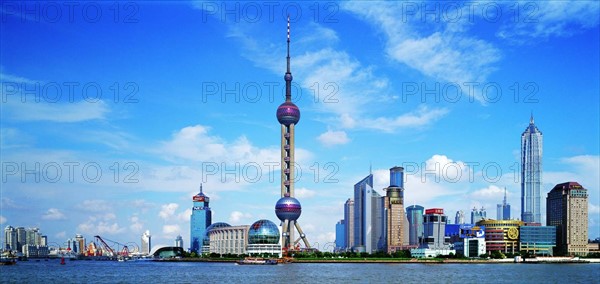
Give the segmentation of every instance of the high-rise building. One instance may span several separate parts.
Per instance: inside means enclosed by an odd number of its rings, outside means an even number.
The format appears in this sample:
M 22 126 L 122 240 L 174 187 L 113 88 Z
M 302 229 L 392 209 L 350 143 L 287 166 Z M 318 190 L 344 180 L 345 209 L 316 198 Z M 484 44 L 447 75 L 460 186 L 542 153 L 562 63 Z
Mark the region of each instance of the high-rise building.
M 505 189 L 503 203 L 501 204 L 497 204 L 497 220 L 511 220 L 510 205 L 511 204 L 507 203 L 507 200 L 506 187 Z
M 151 251 L 151 235 L 148 229 L 142 234 L 141 239 L 141 253 L 145 255 L 149 255 Z
M 275 213 L 280 220 L 282 225 L 281 237 L 282 241 L 282 249 L 286 252 L 299 249 L 299 245 L 294 237 L 295 227 L 306 248 L 310 248 L 310 245 L 297 220 L 301 214 L 301 204 L 294 196 L 295 152 L 295 127 L 298 123 L 300 118 L 300 109 L 292 102 L 291 93 L 291 84 L 293 79 L 290 66 L 290 20 L 288 15 L 287 32 L 287 70 L 284 76 L 286 84 L 286 95 L 285 102 L 279 106 L 276 112 L 276 116 L 281 128 L 281 197 L 277 202 L 275 206 Z
M 345 242 L 346 246 L 345 248 L 346 250 L 350 250 L 354 245 L 354 200 L 350 198 L 345 202 L 344 207 L 345 233 Z
M 176 247 L 178 247 L 183 248 L 184 246 L 183 239 L 181 235 L 178 235 L 175 240 L 174 245 Z
M 336 229 L 335 246 L 336 244 L 335 250 L 338 251 L 344 251 L 347 246 L 345 242 L 346 240 L 345 231 L 346 233 L 345 224 L 345 220 L 342 219 L 336 223 Z
M 202 184 L 200 186 L 200 192 L 196 195 L 193 196 L 193 205 L 191 218 L 190 223 L 190 251 L 198 253 L 202 253 L 202 247 L 203 239 L 205 235 L 206 229 L 211 224 L 212 220 L 212 213 L 209 204 L 210 198 L 203 193 Z
M 532 114 L 528 128 L 521 134 L 521 220 L 527 223 L 541 223 L 541 211 L 540 206 L 541 200 L 542 166 L 542 158 L 543 140 L 542 134 L 534 124 L 534 120 Z
M 486 217 L 486 212 L 485 208 L 482 207 L 482 208 L 478 210 L 478 209 L 474 207 L 472 210 L 471 215 L 471 224 L 474 224 L 481 220 L 485 219 Z
M 465 224 L 465 218 L 464 211 L 462 210 L 460 210 L 456 212 L 455 220 L 455 224 Z
M 390 186 L 385 189 L 386 193 L 384 200 L 384 206 L 386 214 L 385 218 L 386 220 L 385 226 L 386 228 L 386 244 L 387 252 L 390 253 L 403 249 L 409 245 L 409 230 L 408 221 L 404 209 L 404 178 L 403 173 L 404 169 L 401 167 L 394 167 L 390 169 Z
M 576 182 L 567 182 L 558 184 L 547 194 L 546 207 L 547 212 L 546 221 L 548 226 L 556 226 L 557 230 L 556 247 L 558 255 L 581 255 L 583 256 L 588 254 L 588 194 L 586 189 Z
M 412 246 L 417 246 L 420 244 L 420 240 L 423 236 L 423 221 L 424 207 L 417 205 L 411 205 L 406 208 L 407 215 L 409 226 L 409 244 Z
M 14 250 L 14 251 L 18 250 L 17 232 L 15 228 L 9 225 L 5 229 L 5 242 L 4 249 L 10 250 Z
M 443 209 L 439 208 L 425 209 L 425 214 L 423 218 L 424 234 L 423 240 L 418 249 L 412 249 L 410 254 L 415 257 L 422 258 L 434 257 L 441 255 L 456 254 L 455 250 L 451 249 L 450 238 L 445 235 L 445 228 L 447 221 L 447 217 L 444 213 Z
M 384 251 L 386 244 L 386 235 L 384 232 L 385 227 L 384 206 L 384 198 L 373 189 L 373 174 L 368 175 L 354 186 L 354 243 L 353 250 L 357 252 L 363 252 L 372 253 L 376 251 Z
M 75 242 L 76 242 L 79 249 L 78 253 L 83 255 L 86 249 L 86 241 L 84 237 L 80 234 L 76 234 L 75 238 Z
M 27 232 L 25 228 L 23 227 L 18 227 L 14 230 L 16 230 L 17 236 L 17 246 L 16 250 L 20 252 L 22 252 L 22 246 L 27 244 Z

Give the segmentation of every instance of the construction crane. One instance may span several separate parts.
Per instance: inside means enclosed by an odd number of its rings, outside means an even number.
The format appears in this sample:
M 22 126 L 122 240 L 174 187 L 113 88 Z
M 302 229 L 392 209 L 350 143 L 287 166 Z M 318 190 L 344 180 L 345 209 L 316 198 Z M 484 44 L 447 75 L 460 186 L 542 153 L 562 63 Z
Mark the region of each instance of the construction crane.
M 128 257 L 130 253 L 128 246 L 124 244 L 111 240 L 104 238 L 104 239 L 98 235 L 94 237 L 102 244 L 105 249 L 111 253 L 111 256 L 123 256 Z M 123 247 L 122 248 L 117 254 L 114 249 L 109 246 L 106 241 L 117 245 L 117 251 L 119 247 Z
M 114 250 L 98 235 L 97 235 L 95 236 L 94 236 L 102 245 L 105 250 L 109 252 L 110 252 L 111 256 L 116 256 L 116 254 Z

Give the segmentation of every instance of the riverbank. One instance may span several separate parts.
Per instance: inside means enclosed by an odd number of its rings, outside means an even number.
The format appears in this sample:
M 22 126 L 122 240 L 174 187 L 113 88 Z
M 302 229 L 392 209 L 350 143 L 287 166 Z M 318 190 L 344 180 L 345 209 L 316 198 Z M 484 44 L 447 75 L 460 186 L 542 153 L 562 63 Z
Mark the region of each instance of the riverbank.
M 414 263 L 437 264 L 451 263 L 456 264 L 499 264 L 514 263 L 514 259 L 420 259 L 412 258 L 410 259 L 396 258 L 342 258 L 322 259 L 301 258 L 297 259 L 291 259 L 290 262 L 295 263 L 383 263 Z M 546 257 L 542 259 L 533 258 L 531 259 L 527 259 L 520 263 L 600 263 L 600 259 L 580 259 L 552 258 Z M 228 259 L 222 258 L 175 258 L 171 259 L 154 260 L 156 261 L 179 262 L 235 262 L 238 258 L 232 258 Z

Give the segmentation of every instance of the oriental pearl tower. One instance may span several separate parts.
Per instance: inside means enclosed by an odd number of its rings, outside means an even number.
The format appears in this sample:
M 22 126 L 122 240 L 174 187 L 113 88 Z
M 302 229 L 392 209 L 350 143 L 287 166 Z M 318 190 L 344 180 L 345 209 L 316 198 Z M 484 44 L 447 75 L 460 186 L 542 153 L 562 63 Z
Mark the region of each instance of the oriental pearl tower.
M 281 197 L 277 202 L 275 206 L 275 212 L 277 216 L 282 222 L 282 248 L 284 255 L 289 251 L 299 249 L 298 242 L 302 239 L 306 248 L 310 248 L 310 244 L 297 221 L 301 214 L 301 204 L 294 196 L 294 175 L 295 171 L 294 166 L 295 157 L 294 144 L 295 127 L 298 123 L 300 118 L 300 110 L 291 100 L 291 83 L 293 78 L 290 69 L 290 20 L 288 15 L 287 24 L 287 71 L 284 76 L 286 84 L 286 97 L 285 102 L 278 107 L 276 114 L 278 120 L 281 125 Z M 294 228 L 298 231 L 300 238 L 294 241 Z

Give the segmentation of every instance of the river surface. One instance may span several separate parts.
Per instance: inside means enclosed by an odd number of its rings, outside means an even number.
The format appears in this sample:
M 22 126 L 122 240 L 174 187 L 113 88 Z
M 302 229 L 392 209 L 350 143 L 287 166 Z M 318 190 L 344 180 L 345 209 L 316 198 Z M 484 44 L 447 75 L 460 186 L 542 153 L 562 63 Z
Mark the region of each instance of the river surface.
M 60 265 L 58 258 L 47 261 L 26 261 L 10 266 L 0 266 L 0 283 L 7 283 L 514 283 L 600 283 L 600 264 L 517 264 L 513 263 L 499 264 L 427 264 L 413 263 L 391 264 L 357 263 L 297 263 L 272 266 L 242 266 L 231 263 L 131 261 L 126 262 L 106 261 L 66 261 L 66 265 Z

